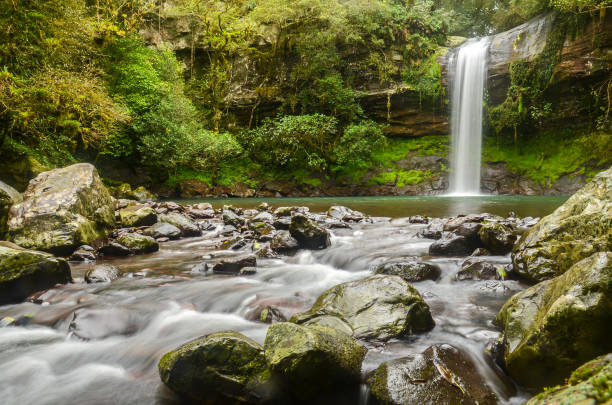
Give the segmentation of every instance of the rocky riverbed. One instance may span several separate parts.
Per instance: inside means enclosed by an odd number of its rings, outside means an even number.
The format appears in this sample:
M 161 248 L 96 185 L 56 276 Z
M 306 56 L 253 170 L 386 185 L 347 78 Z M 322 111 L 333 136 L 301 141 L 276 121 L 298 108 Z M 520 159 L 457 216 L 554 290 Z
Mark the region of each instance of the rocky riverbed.
M 185 205 L 170 202 L 115 200 L 108 195 L 91 165 L 75 165 L 34 179 L 22 197 L 12 193 L 7 228 L 8 241 L 0 243 L 0 296 L 2 300 L 0 338 L 0 393 L 11 403 L 178 403 L 185 399 L 199 403 L 448 403 L 522 403 L 546 387 L 561 385 L 530 400 L 534 403 L 606 403 L 612 394 L 610 369 L 612 294 L 612 169 L 602 173 L 552 214 L 544 219 L 476 214 L 446 218 L 415 216 L 404 218 L 372 217 L 339 205 L 319 214 L 299 206 L 270 208 L 266 203 L 247 209 L 226 206 L 215 209 L 208 203 Z

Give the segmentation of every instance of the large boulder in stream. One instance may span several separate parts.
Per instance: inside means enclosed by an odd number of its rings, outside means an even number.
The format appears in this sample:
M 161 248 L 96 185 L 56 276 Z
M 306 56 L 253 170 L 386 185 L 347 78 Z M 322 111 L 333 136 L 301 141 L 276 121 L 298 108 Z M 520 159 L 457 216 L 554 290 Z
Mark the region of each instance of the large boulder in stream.
M 114 205 L 110 195 L 102 183 L 94 166 L 87 163 L 82 163 L 45 172 L 31 180 L 23 196 L 23 202 L 13 205 L 10 211 L 8 224 L 10 240 L 25 248 L 47 251 L 59 255 L 69 255 L 80 246 L 107 237 L 114 227 Z
M 478 231 L 478 235 L 484 246 L 492 253 L 498 255 L 505 255 L 511 251 L 516 240 L 516 236 L 511 228 L 503 224 L 492 222 L 484 224 Z
M 269 376 L 263 349 L 258 343 L 236 332 L 219 332 L 195 340 L 165 354 L 159 362 L 158 368 L 161 379 L 169 388 L 183 398 L 197 403 L 216 404 L 241 403 L 263 403 L 269 396 L 269 388 L 268 384 Z
M 64 259 L 57 258 L 47 253 L 10 247 L 0 246 L 0 305 L 22 301 L 35 292 L 51 288 L 56 284 L 65 284 L 72 281 L 70 267 Z
M 292 217 L 289 229 L 290 235 L 297 240 L 301 248 L 308 249 L 325 249 L 331 245 L 329 232 L 305 216 L 300 214 L 297 214 Z
M 612 353 L 601 356 L 581 366 L 573 372 L 565 385 L 555 387 L 551 388 L 529 400 L 525 405 L 583 405 L 610 404 L 612 401 Z
M 291 323 L 282 322 L 271 325 L 267 333 L 264 346 L 266 359 L 272 373 L 280 378 L 287 386 L 292 396 L 299 398 L 312 397 L 327 391 L 341 389 L 342 385 L 358 384 L 360 380 L 362 362 L 367 351 L 365 347 L 348 335 L 335 329 L 319 326 L 302 326 Z
M 515 295 L 504 305 L 497 316 L 497 322 L 504 328 L 504 358 L 507 370 L 514 379 L 528 389 L 535 390 L 561 383 L 579 365 L 599 355 L 612 351 L 612 252 L 600 252 L 575 264 L 561 276 L 542 282 Z
M 8 230 L 7 224 L 9 212 L 11 206 L 22 201 L 22 197 L 20 193 L 12 187 L 1 181 L 0 182 L 0 237 L 2 239 Z
M 455 347 L 445 344 L 431 346 L 422 353 L 386 362 L 380 365 L 376 371 L 371 386 L 371 393 L 378 403 L 392 405 L 435 404 L 447 405 L 468 404 L 490 405 L 499 403 L 497 397 L 486 383 L 483 377 L 478 374 L 477 369 L 468 356 Z
M 402 278 L 394 275 L 375 275 L 362 280 L 344 283 L 331 288 L 318 297 L 310 310 L 293 316 L 290 321 L 301 324 L 330 326 L 351 333 L 355 338 L 382 340 L 430 330 L 434 324 L 429 308 L 417 290 Z
M 514 248 L 512 258 L 515 270 L 520 276 L 533 281 L 542 281 L 562 274 L 574 264 L 596 252 L 607 251 L 612 251 L 612 168 L 596 175 L 593 180 L 575 194 L 565 203 L 551 214 L 543 218 L 536 225 L 523 235 Z

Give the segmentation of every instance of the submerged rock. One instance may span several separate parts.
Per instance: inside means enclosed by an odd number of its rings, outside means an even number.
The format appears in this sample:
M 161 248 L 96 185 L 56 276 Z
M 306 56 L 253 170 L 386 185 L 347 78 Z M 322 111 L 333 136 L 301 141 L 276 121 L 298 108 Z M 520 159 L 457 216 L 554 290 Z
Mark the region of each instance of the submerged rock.
M 485 405 L 498 403 L 498 399 L 486 382 L 483 377 L 479 375 L 473 362 L 461 350 L 446 344 L 430 346 L 422 353 L 386 362 L 380 365 L 376 371 L 371 386 L 371 393 L 378 403 L 393 405 L 432 404 L 476 404 Z
M 80 245 L 87 244 L 106 237 L 114 227 L 114 205 L 110 195 L 102 183 L 95 168 L 91 164 L 82 163 L 42 173 L 31 180 L 23 196 L 23 202 L 13 205 L 10 211 L 8 226 L 10 239 L 19 245 L 26 248 L 46 251 L 60 255 L 69 255 Z
M 70 267 L 64 259 L 57 258 L 47 253 L 22 249 L 15 249 L 8 247 L 0 246 L 0 305 L 22 301 L 35 292 L 51 288 L 56 284 L 65 284 L 72 281 Z
M 1 181 L 0 182 L 0 238 L 3 238 L 8 230 L 7 222 L 8 220 L 10 207 L 13 205 L 22 201 L 22 197 L 20 193 L 12 187 Z
M 153 208 L 141 205 L 132 205 L 120 210 L 119 211 L 120 220 L 123 227 L 130 227 L 151 226 L 157 222 L 157 216 L 156 212 Z
M 172 225 L 181 230 L 181 235 L 185 237 L 200 236 L 202 233 L 198 225 L 190 218 L 182 214 L 176 212 L 172 212 L 168 214 L 164 214 L 159 216 L 159 222 L 167 223 Z
M 425 280 L 437 280 L 441 274 L 441 269 L 435 265 L 414 260 L 409 260 L 403 261 L 396 261 L 385 263 L 377 267 L 375 271 L 376 274 L 398 275 L 408 282 L 417 282 Z
M 428 331 L 434 327 L 434 322 L 427 305 L 417 290 L 400 277 L 389 275 L 376 275 L 365 279 L 341 284 L 331 288 L 320 296 L 309 311 L 294 315 L 290 321 L 301 324 L 306 323 L 317 324 L 321 317 L 335 317 L 348 326 L 356 338 L 384 340 L 414 333 Z
M 100 283 L 111 282 L 120 278 L 123 273 L 116 267 L 111 265 L 105 264 L 100 264 L 102 265 L 97 265 L 92 268 L 88 270 L 84 278 L 87 283 Z
M 329 232 L 312 221 L 303 215 L 298 214 L 292 217 L 289 231 L 292 237 L 297 240 L 301 248 L 308 249 L 325 249 L 331 245 Z
M 512 257 L 515 270 L 520 276 L 533 281 L 542 281 L 562 274 L 574 264 L 596 252 L 607 251 L 612 251 L 612 168 L 596 175 L 593 180 L 575 194 L 565 203 L 551 214 L 542 219 L 521 237 L 514 249 Z
M 263 403 L 269 398 L 270 393 L 268 385 L 269 375 L 266 364 L 263 348 L 254 341 L 236 332 L 219 332 L 195 340 L 165 354 L 158 363 L 158 368 L 161 379 L 165 385 L 185 399 L 199 403 L 225 404 L 230 403 Z
M 159 246 L 158 242 L 154 239 L 152 237 L 136 233 L 125 233 L 117 238 L 117 242 L 123 246 L 127 247 L 132 253 L 137 254 L 151 253 L 159 250 Z
M 358 384 L 361 376 L 361 365 L 367 349 L 347 334 L 334 329 L 318 326 L 302 326 L 291 323 L 282 322 L 271 325 L 268 330 L 264 346 L 266 360 L 273 374 L 277 375 L 287 384 L 287 388 L 292 395 L 301 399 L 319 395 L 323 392 L 339 389 L 344 385 Z
M 506 303 L 497 316 L 497 321 L 504 329 L 505 361 L 508 373 L 522 385 L 529 389 L 535 390 L 561 383 L 577 366 L 599 355 L 612 351 L 612 254 L 608 252 L 600 252 L 577 263 L 561 276 L 542 282 L 515 295 Z
M 583 405 L 610 404 L 612 400 L 612 354 L 608 354 L 599 357 L 583 365 L 573 372 L 565 385 L 555 387 L 551 388 L 529 400 L 525 405 Z

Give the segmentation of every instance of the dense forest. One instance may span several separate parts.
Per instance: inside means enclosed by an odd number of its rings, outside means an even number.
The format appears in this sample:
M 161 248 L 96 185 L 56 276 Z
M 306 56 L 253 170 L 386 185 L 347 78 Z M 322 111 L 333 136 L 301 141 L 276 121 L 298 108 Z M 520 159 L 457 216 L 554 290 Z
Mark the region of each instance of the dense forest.
M 503 102 L 487 106 L 485 159 L 506 162 L 509 167 L 536 182 L 547 184 L 564 174 L 585 173 L 589 176 L 610 161 L 610 96 L 612 88 L 610 65 L 581 88 L 576 107 L 560 103 L 554 93 L 547 93 L 564 41 L 582 35 L 586 26 L 595 23 L 603 33 L 609 0 L 374 0 L 285 0 L 207 1 L 185 0 L 60 0 L 54 1 L 8 0 L 0 3 L 0 157 L 7 164 L 0 172 L 10 184 L 22 189 L 30 177 L 46 169 L 84 160 L 96 164 L 109 186 L 119 186 L 126 177 L 119 168 L 140 174 L 126 181 L 168 192 L 184 179 L 195 179 L 209 186 L 240 185 L 256 189 L 260 183 L 279 181 L 316 188 L 331 182 L 341 185 L 413 185 L 445 175 L 447 163 L 438 164 L 436 169 L 400 166 L 397 162 L 409 154 L 447 156 L 448 136 L 444 132 L 395 134 L 391 129 L 391 95 L 399 88 L 424 111 L 443 116 L 449 112 L 446 74 L 439 61 L 453 44 L 461 43 L 461 38 L 497 34 L 553 9 L 558 15 L 543 54 L 536 60 L 512 64 L 510 85 Z M 374 113 L 366 98 L 378 89 L 387 100 L 387 115 Z M 591 43 L 595 51 L 605 43 Z

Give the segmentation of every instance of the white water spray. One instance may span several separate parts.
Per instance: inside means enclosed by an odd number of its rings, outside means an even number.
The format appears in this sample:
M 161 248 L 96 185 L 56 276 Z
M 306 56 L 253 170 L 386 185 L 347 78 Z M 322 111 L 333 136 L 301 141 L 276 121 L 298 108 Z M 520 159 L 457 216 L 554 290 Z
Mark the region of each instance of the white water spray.
M 484 90 L 487 71 L 487 54 L 489 42 L 487 38 L 469 42 L 460 48 L 451 63 L 453 85 L 452 90 L 452 137 L 450 193 L 456 195 L 478 195 L 480 191 L 480 181 L 482 134 L 483 102 Z

